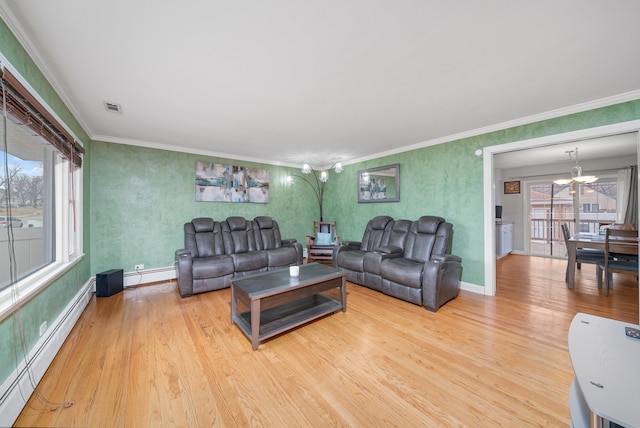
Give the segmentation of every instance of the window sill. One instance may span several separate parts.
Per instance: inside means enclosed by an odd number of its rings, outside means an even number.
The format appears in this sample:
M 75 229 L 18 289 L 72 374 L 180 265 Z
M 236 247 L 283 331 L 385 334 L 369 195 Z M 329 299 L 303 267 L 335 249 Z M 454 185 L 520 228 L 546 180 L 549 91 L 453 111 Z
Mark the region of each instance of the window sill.
M 0 322 L 4 320 L 38 294 L 70 270 L 84 258 L 82 254 L 66 262 L 55 262 L 37 271 L 13 285 L 8 287 L 0 292 Z

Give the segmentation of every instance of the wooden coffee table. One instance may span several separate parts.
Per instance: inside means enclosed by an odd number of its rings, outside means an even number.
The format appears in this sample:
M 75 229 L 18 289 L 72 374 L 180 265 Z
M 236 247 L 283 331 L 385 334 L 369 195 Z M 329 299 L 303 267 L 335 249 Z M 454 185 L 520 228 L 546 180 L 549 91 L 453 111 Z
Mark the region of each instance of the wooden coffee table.
M 261 341 L 273 336 L 287 331 L 318 318 L 341 310 L 346 312 L 346 271 L 317 263 L 313 263 L 300 266 L 298 277 L 291 277 L 288 268 L 231 280 L 231 323 L 236 324 L 251 341 L 253 350 L 257 349 Z M 338 287 L 340 291 L 340 301 L 336 300 L 322 293 Z M 250 309 L 242 313 L 237 312 L 238 302 Z

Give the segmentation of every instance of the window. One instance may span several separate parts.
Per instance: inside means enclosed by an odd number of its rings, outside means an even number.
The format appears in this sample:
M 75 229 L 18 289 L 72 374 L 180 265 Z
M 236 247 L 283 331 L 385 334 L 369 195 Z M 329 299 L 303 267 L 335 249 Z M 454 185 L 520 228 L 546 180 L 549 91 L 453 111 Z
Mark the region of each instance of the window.
M 601 225 L 615 223 L 617 215 L 617 178 L 614 176 L 609 176 L 601 174 L 599 180 L 590 184 L 579 184 L 579 196 L 581 210 L 578 212 L 580 225 L 579 229 L 581 232 L 598 233 Z
M 43 143 L 39 137 L 32 135 L 24 128 L 7 119 L 0 126 L 0 132 L 8 134 L 6 151 L 0 149 L 0 164 L 4 166 L 0 172 L 0 217 L 11 217 L 12 222 L 0 223 L 0 258 L 3 262 L 3 267 L 0 271 L 0 291 L 8 286 L 14 280 L 23 278 L 52 262 L 53 252 L 53 232 L 52 228 L 54 224 L 51 194 L 53 190 L 53 153 L 49 146 Z
M 33 91 L 28 89 L 16 75 L 0 68 L 2 75 L 0 97 L 0 231 L 0 319 L 21 301 L 26 299 L 53 281 L 82 256 L 81 201 L 82 187 L 81 160 L 82 148 Z

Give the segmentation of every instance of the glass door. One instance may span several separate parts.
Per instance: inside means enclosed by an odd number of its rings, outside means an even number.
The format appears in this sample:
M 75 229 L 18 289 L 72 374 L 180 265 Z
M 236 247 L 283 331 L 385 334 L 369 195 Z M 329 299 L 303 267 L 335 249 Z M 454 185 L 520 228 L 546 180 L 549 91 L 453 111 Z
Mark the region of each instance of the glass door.
M 586 233 L 598 233 L 601 227 L 616 222 L 616 215 L 617 181 L 615 177 L 601 177 L 597 182 L 589 184 L 575 182 L 564 185 L 558 185 L 551 181 L 527 183 L 527 202 L 529 222 L 529 254 L 535 256 L 558 257 L 566 257 L 566 248 L 560 225 L 565 222 L 569 227 L 570 235 L 577 232 Z
M 529 253 L 536 256 L 563 257 L 567 254 L 560 226 L 563 222 L 573 225 L 576 219 L 574 208 L 574 193 L 571 185 L 557 185 L 551 181 L 545 182 L 528 183 L 527 187 L 528 201 L 529 231 Z

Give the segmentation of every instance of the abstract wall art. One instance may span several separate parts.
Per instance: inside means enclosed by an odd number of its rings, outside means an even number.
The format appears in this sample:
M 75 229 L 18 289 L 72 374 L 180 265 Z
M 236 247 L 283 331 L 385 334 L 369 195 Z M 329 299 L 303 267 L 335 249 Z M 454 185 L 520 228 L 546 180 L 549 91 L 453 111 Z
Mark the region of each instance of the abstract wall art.
M 219 164 L 202 161 L 196 161 L 195 194 L 196 201 L 203 202 L 227 202 L 250 203 L 269 203 L 269 170 L 265 169 L 249 168 L 241 166 Z

